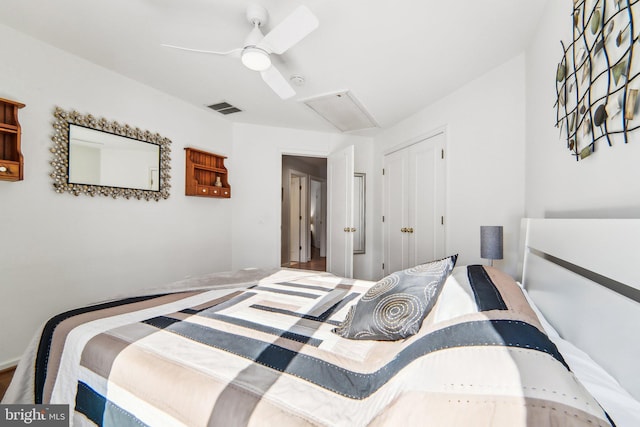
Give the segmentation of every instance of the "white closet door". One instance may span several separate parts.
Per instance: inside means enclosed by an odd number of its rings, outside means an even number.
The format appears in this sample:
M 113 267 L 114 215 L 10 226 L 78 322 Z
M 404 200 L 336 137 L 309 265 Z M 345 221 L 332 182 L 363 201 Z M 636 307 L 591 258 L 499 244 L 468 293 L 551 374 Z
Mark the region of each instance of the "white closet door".
M 445 195 L 444 182 L 444 163 L 442 156 L 444 145 L 444 134 L 440 134 L 409 147 L 409 186 L 410 196 L 408 200 L 408 226 L 411 230 L 408 234 L 408 251 L 409 267 L 444 257 L 444 228 L 442 224 L 444 215 L 444 199 Z
M 330 155 L 327 160 L 328 208 L 329 215 L 328 220 L 328 239 L 327 270 L 336 275 L 349 278 L 353 277 L 353 234 L 350 230 L 353 226 L 354 147 L 350 146 Z
M 384 275 L 445 256 L 445 237 L 444 216 L 446 191 L 445 184 L 446 174 L 444 156 L 445 135 L 440 133 L 386 155 L 384 161 L 384 221 L 383 225 L 384 243 Z
M 385 156 L 384 167 L 384 196 L 386 208 L 384 214 L 383 230 L 385 245 L 385 261 L 384 270 L 385 274 L 405 268 L 407 260 L 407 234 L 400 230 L 405 228 L 407 223 L 407 191 L 402 190 L 407 186 L 408 172 L 406 151 L 400 150 Z

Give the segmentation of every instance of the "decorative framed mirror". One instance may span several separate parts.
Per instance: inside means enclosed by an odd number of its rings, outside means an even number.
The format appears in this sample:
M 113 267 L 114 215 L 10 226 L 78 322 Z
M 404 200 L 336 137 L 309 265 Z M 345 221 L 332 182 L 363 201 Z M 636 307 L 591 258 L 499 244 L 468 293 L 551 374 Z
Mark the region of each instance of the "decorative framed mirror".
M 142 199 L 158 201 L 169 197 L 170 182 L 170 140 L 154 133 L 117 122 L 69 111 L 56 107 L 54 113 L 55 120 L 53 124 L 54 132 L 52 139 L 54 146 L 51 150 L 55 157 L 51 163 L 54 168 L 52 175 L 54 187 L 57 193 L 69 192 L 77 196 L 81 194 Z
M 353 254 L 365 254 L 365 203 L 366 177 L 366 173 L 354 173 L 354 212 L 353 210 L 354 226 L 355 230 L 353 244 L 354 249 Z

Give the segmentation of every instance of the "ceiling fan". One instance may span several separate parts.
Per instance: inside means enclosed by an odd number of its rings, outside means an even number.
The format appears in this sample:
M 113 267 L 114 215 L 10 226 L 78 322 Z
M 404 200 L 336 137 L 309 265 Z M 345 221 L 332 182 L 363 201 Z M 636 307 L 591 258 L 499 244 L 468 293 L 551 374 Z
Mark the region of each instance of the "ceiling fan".
M 247 9 L 246 17 L 254 28 L 246 38 L 243 46 L 226 52 L 203 50 L 164 44 L 162 46 L 193 52 L 236 57 L 241 59 L 242 63 L 249 69 L 260 72 L 262 78 L 271 88 L 277 94 L 284 100 L 295 95 L 295 91 L 277 68 L 272 64 L 270 54 L 282 54 L 295 45 L 319 26 L 319 22 L 315 15 L 305 6 L 300 6 L 296 9 L 266 35 L 263 34 L 260 28 L 265 25 L 268 19 L 268 11 L 263 7 L 256 4 L 250 4 Z

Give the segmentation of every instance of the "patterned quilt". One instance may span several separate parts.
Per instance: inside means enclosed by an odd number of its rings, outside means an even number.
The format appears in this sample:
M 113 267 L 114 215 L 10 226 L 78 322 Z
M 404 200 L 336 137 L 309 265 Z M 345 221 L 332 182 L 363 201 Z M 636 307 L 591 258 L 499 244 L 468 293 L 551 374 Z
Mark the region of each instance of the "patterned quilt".
M 345 340 L 330 331 L 343 320 L 350 306 L 375 283 L 337 277 L 326 273 L 282 270 L 254 283 L 122 299 L 64 313 L 48 321 L 38 342 L 33 385 L 35 403 L 70 403 L 74 425 L 117 426 L 338 426 L 391 425 L 476 426 L 611 425 L 606 414 L 572 374 L 553 343 L 547 338 L 516 281 L 492 267 L 470 266 L 456 268 L 445 284 L 438 301 L 417 334 L 397 342 Z

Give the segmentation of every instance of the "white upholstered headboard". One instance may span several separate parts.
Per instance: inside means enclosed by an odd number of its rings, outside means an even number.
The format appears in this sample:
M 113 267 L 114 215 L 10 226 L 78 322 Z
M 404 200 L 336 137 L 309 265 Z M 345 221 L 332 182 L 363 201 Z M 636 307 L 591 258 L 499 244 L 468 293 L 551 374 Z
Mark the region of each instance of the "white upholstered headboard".
M 531 297 L 542 312 L 563 338 L 571 342 L 588 354 L 618 380 L 620 384 L 640 401 L 640 219 L 523 219 L 522 228 L 524 237 L 522 275 L 522 282 Z

